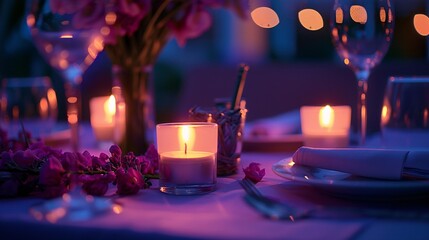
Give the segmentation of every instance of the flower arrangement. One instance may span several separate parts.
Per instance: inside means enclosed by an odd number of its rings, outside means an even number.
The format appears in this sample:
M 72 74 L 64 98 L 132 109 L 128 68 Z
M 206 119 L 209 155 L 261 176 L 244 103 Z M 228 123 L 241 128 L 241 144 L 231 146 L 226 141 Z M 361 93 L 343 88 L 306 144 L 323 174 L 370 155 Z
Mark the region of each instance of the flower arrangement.
M 102 153 L 98 156 L 93 156 L 87 150 L 82 153 L 74 152 L 63 152 L 45 145 L 40 141 L 32 141 L 29 133 L 20 133 L 18 139 L 8 139 L 7 134 L 0 128 L 0 197 L 33 196 L 48 198 L 58 197 L 69 190 L 71 186 L 71 178 L 76 177 L 85 192 L 90 195 L 101 196 L 106 193 L 110 184 L 116 185 L 118 195 L 128 195 L 135 194 L 140 190 L 151 186 L 150 179 L 157 177 L 158 163 L 158 152 L 152 144 L 144 155 L 136 156 L 132 153 L 122 154 L 122 150 L 116 145 L 112 145 L 109 150 L 110 156 Z
M 246 17 L 248 0 L 79 0 L 50 0 L 52 9 L 59 13 L 76 13 L 72 21 L 78 28 L 85 28 L 85 26 L 94 25 L 100 26 L 101 32 L 104 36 L 104 48 L 112 63 L 113 81 L 115 85 L 120 86 L 121 90 L 116 99 L 123 99 L 126 105 L 125 118 L 125 131 L 120 146 L 126 151 L 138 152 L 147 148 L 150 143 L 154 125 L 153 107 L 152 102 L 153 94 L 149 88 L 153 67 L 161 51 L 170 38 L 174 37 L 180 46 L 184 46 L 189 39 L 198 37 L 209 29 L 212 23 L 212 18 L 210 10 L 218 8 L 232 9 L 240 17 Z
M 199 36 L 210 28 L 212 20 L 209 10 L 217 8 L 227 8 L 231 9 L 241 17 L 245 18 L 248 0 L 126 0 L 113 0 L 109 1 L 103 0 L 85 0 L 81 1 L 71 0 L 50 0 L 53 8 L 56 12 L 63 13 L 78 13 L 73 21 L 78 27 L 83 28 L 88 25 L 93 25 L 106 26 L 101 30 L 105 37 L 105 48 L 114 64 L 139 66 L 146 65 L 153 65 L 160 51 L 172 35 L 174 36 L 180 46 L 184 46 L 188 38 L 194 38 Z
M 153 144 L 149 147 L 144 155 L 136 156 L 132 153 L 124 154 L 119 146 L 113 144 L 109 149 L 110 156 L 104 153 L 97 156 L 91 155 L 87 150 L 82 153 L 76 152 L 66 152 L 44 145 L 43 142 L 31 139 L 31 134 L 24 131 L 19 132 L 18 139 L 9 139 L 6 132 L 0 128 L 0 197 L 35 196 L 45 198 L 51 198 L 58 197 L 70 190 L 72 177 L 76 177 L 79 183 L 87 194 L 98 196 L 104 196 L 111 184 L 116 186 L 116 194 L 121 195 L 132 195 L 137 193 L 142 189 L 149 188 L 152 184 L 150 180 L 158 177 L 159 161 L 159 155 Z M 260 164 L 253 162 L 243 169 L 246 177 L 256 184 L 265 176 L 265 169 L 260 169 Z

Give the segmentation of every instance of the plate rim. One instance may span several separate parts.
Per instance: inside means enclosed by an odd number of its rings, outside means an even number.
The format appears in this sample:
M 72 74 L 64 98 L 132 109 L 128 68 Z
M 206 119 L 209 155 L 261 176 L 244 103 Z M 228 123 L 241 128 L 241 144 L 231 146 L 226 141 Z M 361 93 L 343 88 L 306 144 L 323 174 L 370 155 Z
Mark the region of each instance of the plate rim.
M 272 171 L 277 175 L 283 178 L 293 181 L 307 184 L 308 185 L 317 186 L 332 190 L 336 188 L 342 188 L 346 187 L 356 189 L 384 189 L 386 190 L 403 189 L 405 188 L 411 190 L 410 188 L 417 190 L 429 189 L 429 180 L 411 180 L 409 181 L 383 180 L 362 178 L 362 180 L 352 180 L 354 181 L 340 179 L 336 180 L 317 179 L 311 178 L 307 178 L 299 176 L 294 175 L 291 171 L 287 171 L 290 173 L 279 172 L 276 168 L 281 168 L 286 171 L 293 167 L 287 164 L 292 161 L 292 157 L 287 157 L 277 162 L 272 165 Z M 350 176 L 352 175 L 350 174 L 338 171 L 319 168 L 320 169 L 340 174 L 346 174 Z M 314 168 L 310 167 L 301 165 L 298 167 L 307 168 Z

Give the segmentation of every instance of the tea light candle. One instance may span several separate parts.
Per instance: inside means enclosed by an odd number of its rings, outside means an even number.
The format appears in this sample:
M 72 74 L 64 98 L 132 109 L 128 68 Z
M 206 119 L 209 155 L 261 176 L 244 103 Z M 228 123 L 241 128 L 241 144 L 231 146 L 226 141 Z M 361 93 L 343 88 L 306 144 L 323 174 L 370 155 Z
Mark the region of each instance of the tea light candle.
M 217 123 L 166 123 L 157 125 L 157 147 L 160 158 L 160 168 L 159 172 L 160 180 L 160 191 L 171 194 L 182 195 L 198 194 L 213 191 L 216 183 L 216 164 L 217 142 Z
M 351 108 L 348 106 L 331 106 L 327 105 L 325 106 L 304 106 L 300 108 L 301 122 L 301 127 L 304 139 L 304 145 L 314 147 L 347 147 L 349 144 L 349 136 L 351 117 Z
M 115 99 L 112 94 L 111 96 L 95 97 L 90 100 L 90 118 L 91 126 L 94 132 L 96 139 L 100 141 L 113 141 L 113 130 L 115 126 L 115 122 L 116 104 Z

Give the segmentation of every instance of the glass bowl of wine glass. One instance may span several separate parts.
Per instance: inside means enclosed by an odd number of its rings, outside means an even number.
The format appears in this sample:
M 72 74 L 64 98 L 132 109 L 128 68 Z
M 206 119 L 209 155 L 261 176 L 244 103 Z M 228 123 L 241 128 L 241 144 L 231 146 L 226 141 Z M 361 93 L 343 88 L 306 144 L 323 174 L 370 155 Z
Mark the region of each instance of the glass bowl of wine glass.
M 63 2 L 59 0 L 30 0 L 27 7 L 28 11 L 26 21 L 30 31 L 34 44 L 41 54 L 51 66 L 59 72 L 63 79 L 64 83 L 67 105 L 67 118 L 71 132 L 71 148 L 74 152 L 79 150 L 79 123 L 81 108 L 80 84 L 82 81 L 83 74 L 95 59 L 100 51 L 104 49 L 102 31 L 104 22 L 103 11 L 105 7 L 102 1 L 96 2 L 99 4 L 71 4 L 70 1 Z M 81 16 L 94 15 L 92 22 Z
M 344 63 L 354 71 L 358 83 L 357 110 L 358 122 L 356 138 L 352 140 L 360 145 L 364 144 L 366 136 L 367 122 L 367 100 L 368 80 L 371 70 L 381 62 L 388 50 L 393 37 L 394 21 L 394 12 L 391 0 L 335 0 L 332 11 L 330 24 L 332 40 L 337 53 Z
M 79 122 L 81 105 L 80 86 L 83 74 L 96 58 L 99 52 L 103 50 L 103 29 L 105 22 L 105 15 L 106 1 L 75 1 L 53 0 L 28 0 L 26 22 L 31 34 L 34 44 L 41 54 L 52 67 L 58 71 L 63 78 L 67 105 L 67 120 L 70 127 L 71 136 L 70 140 L 71 144 L 70 149 L 73 153 L 79 152 Z M 71 220 L 81 220 L 90 218 L 102 212 L 111 211 L 113 206 L 108 198 L 88 196 L 83 192 L 79 178 L 79 165 L 77 161 L 71 163 L 69 192 L 64 194 L 61 198 L 53 199 L 34 207 L 29 211 L 38 219 L 47 219 L 60 212 L 55 221 L 62 219 Z

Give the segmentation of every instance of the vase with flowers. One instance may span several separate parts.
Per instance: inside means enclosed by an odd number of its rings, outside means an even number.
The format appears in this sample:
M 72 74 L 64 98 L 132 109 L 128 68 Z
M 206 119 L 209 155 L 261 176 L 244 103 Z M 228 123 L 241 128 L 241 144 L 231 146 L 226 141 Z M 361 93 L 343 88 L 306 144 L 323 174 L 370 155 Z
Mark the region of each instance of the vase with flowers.
M 154 126 L 153 104 L 152 106 L 153 92 L 150 86 L 154 64 L 166 43 L 174 36 L 180 46 L 184 46 L 187 39 L 198 37 L 211 27 L 212 20 L 210 10 L 217 8 L 230 8 L 241 17 L 245 17 L 247 0 L 106 0 L 90 0 L 80 1 L 68 0 L 60 2 L 69 5 L 78 11 L 82 11 L 82 21 L 89 23 L 93 21 L 104 21 L 105 26 L 102 31 L 105 36 L 105 50 L 112 62 L 113 78 L 114 84 L 119 85 L 125 106 L 125 130 L 121 138 L 120 144 L 124 151 L 139 153 L 145 149 L 150 144 L 151 130 Z

